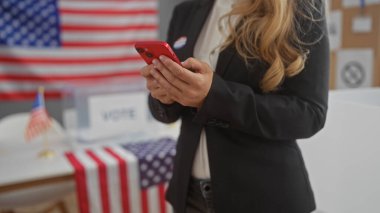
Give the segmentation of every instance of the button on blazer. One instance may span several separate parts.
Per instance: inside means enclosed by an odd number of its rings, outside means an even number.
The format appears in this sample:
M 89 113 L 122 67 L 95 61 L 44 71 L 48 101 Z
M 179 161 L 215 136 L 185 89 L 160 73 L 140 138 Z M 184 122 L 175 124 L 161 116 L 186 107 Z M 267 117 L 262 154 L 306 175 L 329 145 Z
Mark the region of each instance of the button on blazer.
M 167 193 L 167 198 L 177 213 L 185 213 L 187 192 L 191 174 L 194 156 L 198 146 L 202 127 L 206 131 L 214 206 L 217 213 L 308 213 L 315 209 L 315 202 L 307 171 L 296 139 L 311 137 L 324 126 L 327 108 L 329 65 L 329 49 L 324 19 L 314 23 L 304 21 L 299 23 L 303 29 L 300 35 L 306 42 L 316 41 L 306 47 L 310 50 L 303 72 L 291 78 L 287 78 L 275 92 L 263 93 L 259 84 L 268 67 L 264 62 L 252 59 L 247 66 L 232 45 L 220 53 L 210 90 L 200 110 L 178 104 L 166 105 L 149 96 L 149 107 L 154 117 L 161 122 L 169 123 L 181 119 L 181 128 L 174 165 L 174 172 Z M 182 62 L 193 55 L 194 47 L 203 25 L 213 5 L 213 0 L 192 0 L 180 4 L 174 10 L 168 33 L 168 41 Z M 181 45 L 173 45 L 181 38 Z

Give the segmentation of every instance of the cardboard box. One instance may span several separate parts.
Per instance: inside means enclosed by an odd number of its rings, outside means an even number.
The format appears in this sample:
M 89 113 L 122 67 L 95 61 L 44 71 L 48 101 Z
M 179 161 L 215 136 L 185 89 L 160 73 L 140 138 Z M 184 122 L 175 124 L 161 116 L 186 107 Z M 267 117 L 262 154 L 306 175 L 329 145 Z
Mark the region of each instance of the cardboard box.
M 341 9 L 342 5 L 342 0 L 330 0 L 331 10 L 337 10 Z
M 380 5 L 376 5 L 372 6 L 368 6 L 364 11 L 364 14 L 360 8 L 353 8 L 343 9 L 343 29 L 342 48 L 373 48 L 377 49 L 379 40 L 380 32 Z M 359 33 L 353 32 L 352 26 L 355 19 L 361 16 L 367 16 L 371 18 L 372 22 L 372 31 L 368 33 Z
M 369 48 L 373 49 L 374 54 L 373 67 L 373 81 L 372 86 L 380 86 L 380 4 L 372 4 L 367 6 L 364 11 L 358 7 L 348 7 L 350 8 L 343 7 L 342 0 L 331 0 L 330 10 L 333 11 L 339 10 L 342 11 L 342 43 L 341 50 L 350 49 L 358 49 Z M 353 21 L 358 17 L 362 16 L 366 16 L 371 17 L 372 23 L 372 29 L 370 32 L 360 33 L 353 31 Z M 337 71 L 337 52 L 331 51 L 331 62 L 330 89 L 336 89 Z
M 343 9 L 344 16 L 343 21 L 343 29 L 342 48 L 374 48 L 374 61 L 373 82 L 373 86 L 380 86 L 380 5 L 370 5 L 363 11 L 363 15 L 366 16 L 371 17 L 372 23 L 372 31 L 368 33 L 357 33 L 353 32 L 352 27 L 354 19 L 358 17 L 362 14 L 362 10 L 359 8 L 351 8 Z
M 377 50 L 377 52 L 375 52 L 375 56 L 374 73 L 373 85 L 376 87 L 380 87 L 380 55 L 379 57 L 380 46 Z M 380 42 L 379 40 L 378 45 Z

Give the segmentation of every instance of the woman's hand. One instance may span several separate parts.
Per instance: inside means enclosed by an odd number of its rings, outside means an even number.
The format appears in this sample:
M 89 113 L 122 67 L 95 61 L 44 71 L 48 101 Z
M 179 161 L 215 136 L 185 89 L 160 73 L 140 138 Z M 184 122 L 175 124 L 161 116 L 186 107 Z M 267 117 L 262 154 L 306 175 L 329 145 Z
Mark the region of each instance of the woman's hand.
M 151 70 L 155 70 L 154 69 L 153 65 L 148 65 L 144 67 L 143 67 L 140 72 L 141 76 L 143 76 L 146 80 L 147 81 L 146 84 L 147 89 L 150 91 L 152 97 L 160 101 L 161 103 L 166 104 L 170 104 L 174 103 L 174 100 L 171 99 L 167 93 L 167 91 L 158 84 L 158 83 L 153 77 L 150 73 L 151 73 Z
M 171 99 L 185 106 L 200 108 L 209 92 L 212 82 L 213 72 L 207 64 L 193 58 L 188 59 L 182 63 L 182 67 L 167 57 L 161 55 L 158 61 L 156 58 L 153 62 L 154 69 L 149 69 L 151 75 L 157 82 L 159 87 L 164 88 L 170 99 Z

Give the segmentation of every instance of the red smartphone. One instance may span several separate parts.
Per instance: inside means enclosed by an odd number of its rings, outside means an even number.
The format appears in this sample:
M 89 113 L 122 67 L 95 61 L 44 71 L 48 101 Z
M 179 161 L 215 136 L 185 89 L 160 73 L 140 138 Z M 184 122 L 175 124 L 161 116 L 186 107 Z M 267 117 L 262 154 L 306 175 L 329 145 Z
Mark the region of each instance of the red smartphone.
M 153 59 L 158 59 L 159 56 L 163 55 L 171 59 L 177 63 L 182 66 L 181 62 L 180 61 L 171 48 L 170 45 L 163 41 L 144 41 L 140 42 L 136 42 L 135 44 L 135 48 L 136 50 L 144 60 L 147 64 L 152 64 Z

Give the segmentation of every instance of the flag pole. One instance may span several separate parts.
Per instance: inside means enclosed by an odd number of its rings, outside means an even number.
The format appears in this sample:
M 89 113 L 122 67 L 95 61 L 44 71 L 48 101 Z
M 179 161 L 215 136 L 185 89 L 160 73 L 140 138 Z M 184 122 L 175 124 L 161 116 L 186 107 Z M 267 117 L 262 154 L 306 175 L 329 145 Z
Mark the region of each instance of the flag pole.
M 43 136 L 43 150 L 38 154 L 39 158 L 47 159 L 52 158 L 53 158 L 57 155 L 56 154 L 51 148 L 50 150 L 50 145 L 48 137 L 48 131 L 44 131 Z M 38 91 L 40 94 L 44 94 L 44 87 L 40 86 L 38 89 Z
M 38 158 L 42 158 L 47 159 L 53 158 L 57 155 L 56 154 L 51 148 L 50 150 L 50 144 L 48 138 L 48 134 L 46 130 L 44 134 L 43 132 L 43 143 L 44 149 L 40 152 L 38 156 L 40 157 Z

